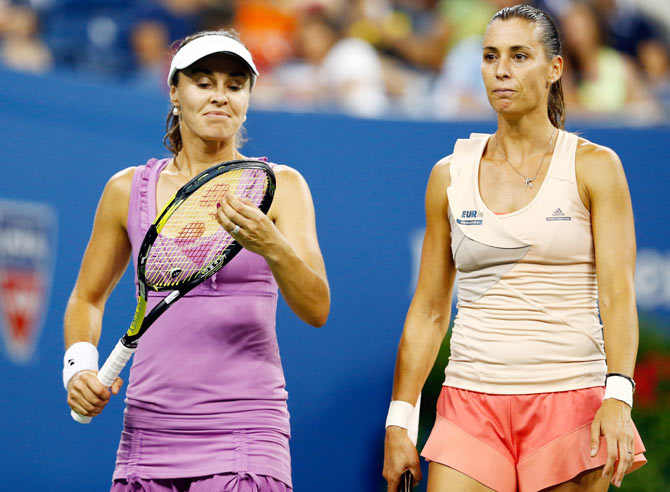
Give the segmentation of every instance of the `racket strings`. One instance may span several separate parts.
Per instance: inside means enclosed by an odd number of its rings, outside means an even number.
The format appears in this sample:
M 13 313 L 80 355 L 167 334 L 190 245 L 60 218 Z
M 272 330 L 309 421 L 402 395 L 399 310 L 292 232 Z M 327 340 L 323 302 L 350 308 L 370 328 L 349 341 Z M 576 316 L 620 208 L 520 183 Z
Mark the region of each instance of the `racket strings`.
M 224 194 L 230 190 L 230 183 L 217 183 L 212 184 L 202 195 L 200 199 L 200 206 L 204 208 L 210 208 L 215 207 L 216 203 L 220 202 L 220 201 Z
M 251 201 L 257 207 L 262 202 L 270 182 L 263 170 L 253 169 L 238 169 L 226 172 L 209 180 L 184 200 L 165 221 L 148 255 L 145 270 L 146 283 L 154 288 L 172 287 L 189 281 L 219 259 L 224 252 L 235 240 L 222 228 L 216 219 L 216 204 L 222 201 L 224 194 L 228 192 Z
M 183 247 L 188 245 L 202 236 L 207 226 L 202 222 L 190 222 L 183 226 L 177 235 L 175 241 L 178 245 Z

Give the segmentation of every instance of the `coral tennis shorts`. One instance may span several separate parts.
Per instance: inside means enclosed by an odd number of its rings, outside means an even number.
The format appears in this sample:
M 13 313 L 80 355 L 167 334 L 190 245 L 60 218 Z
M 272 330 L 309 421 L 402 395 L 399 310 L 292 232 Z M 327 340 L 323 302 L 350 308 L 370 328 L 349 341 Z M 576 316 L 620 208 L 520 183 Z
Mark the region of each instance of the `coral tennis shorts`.
M 422 454 L 427 460 L 436 462 L 462 472 L 488 487 L 500 492 L 535 492 L 551 486 L 568 481 L 584 471 L 603 466 L 607 457 L 605 439 L 601 438 L 600 450 L 594 457 L 590 457 L 590 425 L 602 402 L 604 386 L 562 392 L 516 395 L 497 395 L 481 393 L 443 386 L 438 402 L 436 421 Z M 642 441 L 635 429 L 635 457 L 631 472 L 646 463 Z

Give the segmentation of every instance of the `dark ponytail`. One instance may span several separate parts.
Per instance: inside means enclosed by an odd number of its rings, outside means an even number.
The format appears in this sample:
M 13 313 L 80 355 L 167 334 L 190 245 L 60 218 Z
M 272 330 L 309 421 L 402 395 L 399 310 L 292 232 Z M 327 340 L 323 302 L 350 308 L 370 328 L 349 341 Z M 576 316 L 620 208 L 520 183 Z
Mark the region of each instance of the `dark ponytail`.
M 560 77 L 557 81 L 552 84 L 548 99 L 548 116 L 553 126 L 560 129 L 564 129 L 566 116 L 565 113 L 565 106 L 562 85 Z
M 525 5 L 514 5 L 516 6 L 504 8 L 495 14 L 489 23 L 489 27 L 496 20 L 507 20 L 513 18 L 519 18 L 539 24 L 540 30 L 540 40 L 544 47 L 547 58 L 550 59 L 561 54 L 561 43 L 559 33 L 555 24 L 548 14 L 541 10 L 531 6 Z M 564 129 L 565 123 L 565 106 L 562 86 L 560 78 L 551 85 L 548 101 L 548 116 L 553 126 L 560 129 Z
M 163 143 L 166 148 L 176 156 L 183 146 L 178 116 L 173 114 L 174 107 L 171 107 L 166 120 L 166 133 L 163 138 Z

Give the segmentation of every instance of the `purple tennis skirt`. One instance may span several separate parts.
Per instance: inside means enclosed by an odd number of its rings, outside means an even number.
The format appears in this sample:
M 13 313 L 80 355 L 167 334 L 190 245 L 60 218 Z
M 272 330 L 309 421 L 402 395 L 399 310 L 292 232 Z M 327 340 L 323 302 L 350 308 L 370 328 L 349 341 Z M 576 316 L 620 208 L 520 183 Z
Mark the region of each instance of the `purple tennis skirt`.
M 110 492 L 291 492 L 292 488 L 281 481 L 269 476 L 240 472 L 238 473 L 227 473 L 195 478 L 181 479 L 152 479 L 114 480 Z

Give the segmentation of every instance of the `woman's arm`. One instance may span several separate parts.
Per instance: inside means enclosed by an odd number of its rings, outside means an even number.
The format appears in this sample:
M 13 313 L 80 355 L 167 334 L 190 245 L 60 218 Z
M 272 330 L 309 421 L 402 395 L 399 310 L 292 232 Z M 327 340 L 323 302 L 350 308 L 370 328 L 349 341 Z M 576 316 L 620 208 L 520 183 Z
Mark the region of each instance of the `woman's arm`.
M 249 202 L 228 194 L 222 202 L 218 214 L 219 222 L 229 232 L 238 224 L 241 230 L 234 236 L 243 247 L 264 257 L 273 273 L 283 297 L 295 314 L 308 324 L 319 327 L 326 323 L 330 306 L 330 296 L 325 267 L 317 239 L 313 202 L 307 183 L 297 171 L 287 166 L 278 166 L 274 169 L 277 180 L 276 193 L 267 217 Z
M 77 280 L 66 309 L 64 323 L 64 335 L 66 348 L 78 342 L 86 342 L 97 345 L 101 333 L 103 310 L 108 297 L 124 272 L 129 261 L 131 249 L 126 229 L 130 188 L 134 167 L 114 175 L 106 185 L 98 206 L 91 236 L 84 255 Z M 82 415 L 94 416 L 100 413 L 109 399 L 109 391 L 96 379 L 94 371 L 82 371 L 73 376 L 68 385 L 68 402 L 71 408 Z M 113 386 L 113 392 L 117 393 L 122 383 L 119 378 Z
M 452 290 L 455 276 L 455 270 L 450 249 L 450 227 L 448 219 L 448 202 L 446 190 L 450 183 L 449 169 L 452 158 L 448 157 L 434 166 L 428 183 L 425 202 L 426 212 L 426 226 L 417 288 L 408 312 L 398 350 L 394 379 L 393 400 L 401 400 L 415 405 L 424 383 L 434 363 L 442 341 L 447 331 L 450 319 Z M 389 426 L 386 433 L 384 469 L 383 474 L 388 482 L 388 490 L 396 492 L 401 474 L 407 469 L 411 471 L 416 482 L 422 479 L 416 449 L 408 437 L 406 429 L 395 426 Z
M 623 167 L 617 155 L 610 149 L 581 141 L 577 154 L 577 177 L 582 196 L 586 195 L 591 215 L 599 298 L 600 315 L 602 320 L 608 373 L 620 373 L 632 377 L 637 353 L 638 341 L 638 325 L 634 285 L 634 271 L 636 255 L 636 246 L 632 205 Z M 596 415 L 592 427 L 592 455 L 597 452 L 601 434 L 606 439 L 608 455 L 603 475 L 611 477 L 612 483 L 618 485 L 632 463 L 634 450 L 634 435 L 630 415 L 631 407 L 618 399 L 606 399 Z M 615 471 L 614 464 L 618 459 L 619 463 Z

